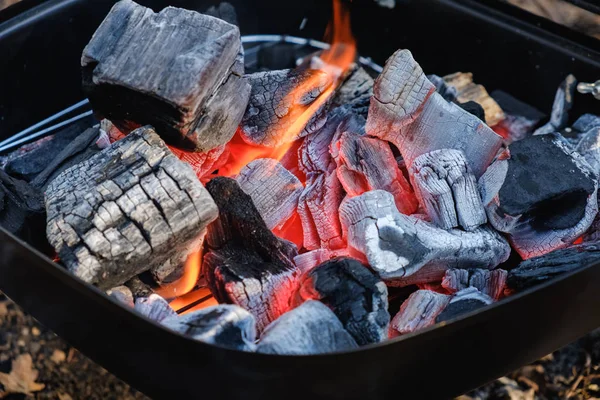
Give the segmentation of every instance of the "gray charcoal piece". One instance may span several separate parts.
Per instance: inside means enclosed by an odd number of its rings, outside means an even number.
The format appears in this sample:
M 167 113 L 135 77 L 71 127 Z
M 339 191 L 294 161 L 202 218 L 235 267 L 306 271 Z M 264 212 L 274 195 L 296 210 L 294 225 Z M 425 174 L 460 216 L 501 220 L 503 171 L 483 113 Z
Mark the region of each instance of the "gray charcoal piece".
M 350 74 L 337 90 L 330 107 L 347 106 L 355 113 L 367 119 L 368 111 L 373 90 L 374 80 L 362 67 L 355 67 Z
M 332 77 L 324 72 L 313 70 L 277 70 L 251 74 L 246 77 L 252 88 L 249 103 L 241 123 L 241 136 L 247 143 L 270 147 L 276 147 L 295 140 L 315 132 L 323 126 L 327 120 L 326 111 L 327 107 L 319 107 L 303 129 L 290 135 L 288 131 L 296 121 L 333 83 Z
M 505 289 L 508 272 L 503 269 L 488 270 L 480 269 L 475 269 L 470 271 L 469 286 L 476 288 L 483 294 L 488 296 L 496 301 L 502 297 Z
M 388 59 L 383 71 L 376 81 L 369 111 L 366 128 L 367 134 L 389 141 L 399 149 L 409 168 L 417 156 L 433 151 L 446 148 L 460 150 L 464 153 L 471 169 L 476 177 L 480 177 L 496 155 L 502 144 L 502 137 L 498 135 L 479 119 L 455 104 L 447 102 L 436 90 L 434 86 L 427 78 L 408 50 L 399 50 Z
M 358 347 L 354 339 L 344 328 L 337 316 L 325 305 L 319 301 L 309 300 L 298 307 L 284 314 L 266 328 L 261 337 L 257 347 L 257 352 L 262 353 L 286 355 L 302 355 L 319 354 L 348 351 Z
M 299 197 L 305 188 L 299 179 L 274 159 L 262 158 L 248 163 L 240 172 L 236 179 L 243 191 L 251 197 L 253 202 L 269 229 L 281 228 L 297 209 Z
M 419 201 L 433 223 L 444 229 L 454 228 L 460 226 L 466 230 L 471 231 L 487 222 L 486 213 L 482 203 L 477 184 L 477 180 L 471 171 L 463 151 L 451 149 L 440 149 L 417 157 L 410 168 L 411 180 Z
M 137 275 L 148 270 L 160 269 L 168 262 L 174 270 L 178 266 L 172 262 L 188 250 L 189 246 L 196 241 L 208 224 L 216 218 L 218 210 L 210 195 L 197 178 L 191 167 L 173 155 L 151 127 L 142 127 L 94 156 L 66 170 L 50 183 L 46 191 L 47 235 L 49 241 L 69 270 L 84 281 L 106 290 L 120 285 Z
M 427 75 L 427 79 L 435 86 L 436 90 L 446 101 L 450 102 L 454 102 L 457 98 L 458 94 L 457 89 L 453 86 L 447 84 L 443 77 L 435 75 Z
M 451 293 L 455 293 L 468 287 L 469 285 L 469 271 L 465 269 L 457 268 L 453 268 L 446 271 L 442 280 L 441 286 L 449 292 Z
M 388 311 L 388 293 L 386 285 L 364 265 L 352 258 L 336 258 L 318 266 L 303 276 L 296 297 L 296 302 L 301 304 L 305 301 L 311 299 L 318 300 L 330 308 L 338 317 L 346 329 L 353 337 L 359 345 L 382 342 L 387 339 L 390 319 Z
M 251 88 L 243 76 L 243 64 L 240 59 L 241 38 L 237 27 L 220 19 L 196 12 L 173 7 L 168 7 L 157 13 L 130 0 L 123 0 L 116 3 L 84 49 L 81 60 L 83 71 L 83 87 L 97 115 L 108 118 L 122 130 L 127 132 L 132 125 L 152 124 L 162 137 L 171 144 L 195 151 L 205 152 L 228 142 L 234 134 L 247 106 Z
M 393 318 L 391 324 L 391 334 L 393 335 L 410 333 L 430 326 L 434 324 L 437 316 L 445 309 L 451 300 L 451 296 L 438 293 L 428 290 L 417 290 L 409 296 L 409 298 L 403 302 L 399 312 Z
M 493 303 L 493 299 L 482 293 L 475 287 L 469 287 L 458 292 L 454 295 L 446 307 L 435 319 L 436 323 L 453 319 L 463 314 L 477 310 Z
M 113 298 L 119 302 L 132 308 L 134 307 L 134 297 L 132 291 L 126 286 L 117 286 L 107 291 L 106 294 Z
M 574 75 L 569 74 L 559 86 L 556 93 L 551 113 L 549 122 L 537 129 L 534 133 L 534 135 L 542 135 L 556 132 L 566 127 L 569 117 L 569 112 L 573 105 L 573 99 L 577 85 L 577 80 Z
M 254 351 L 256 347 L 255 343 L 256 339 L 256 322 L 252 314 L 240 307 L 233 305 L 219 305 L 192 312 L 181 316 L 176 315 L 163 320 L 162 324 L 172 330 L 200 341 L 207 343 L 221 346 L 243 351 Z
M 600 123 L 596 126 L 593 126 L 588 130 L 583 133 L 581 139 L 574 149 L 580 154 L 581 154 L 591 167 L 596 177 L 600 176 Z
M 454 229 L 446 231 L 416 217 L 401 214 L 395 206 L 393 196 L 388 192 L 376 190 L 357 197 L 345 199 L 340 208 L 340 216 L 345 237 L 347 237 L 350 254 L 357 253 L 363 255 L 373 269 L 388 285 L 399 286 L 440 281 L 448 268 L 481 268 L 492 269 L 509 258 L 510 247 L 504 238 L 496 231 L 486 226 L 480 227 L 470 232 Z
M 598 211 L 597 192 L 597 180 L 589 165 L 580 154 L 572 149 L 564 140 L 560 134 L 551 134 L 532 136 L 511 144 L 508 148 L 488 169 L 479 181 L 481 195 L 489 221 L 496 230 L 509 234 L 512 247 L 525 259 L 545 254 L 557 249 L 566 247 L 586 232 L 591 225 Z
M 161 322 L 166 319 L 172 317 L 177 316 L 177 314 L 165 299 L 156 294 L 151 294 L 150 296 L 138 298 L 135 301 L 134 310 L 146 317 L 156 322 Z

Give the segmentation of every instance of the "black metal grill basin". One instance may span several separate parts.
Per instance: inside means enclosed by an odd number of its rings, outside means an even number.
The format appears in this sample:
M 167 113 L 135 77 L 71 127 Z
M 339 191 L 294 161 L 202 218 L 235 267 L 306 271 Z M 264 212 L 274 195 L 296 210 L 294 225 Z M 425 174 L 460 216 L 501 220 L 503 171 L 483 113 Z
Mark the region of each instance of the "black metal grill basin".
M 332 399 L 447 398 L 469 390 L 540 357 L 600 326 L 600 267 L 593 265 L 502 301 L 483 310 L 383 344 L 365 347 L 353 352 L 309 357 L 275 356 L 237 352 L 197 342 L 171 332 L 119 306 L 102 293 L 76 279 L 44 255 L 0 229 L 0 289 L 50 329 L 122 379 L 154 398 Z M 372 0 L 356 0 L 351 4 L 359 51 L 381 64 L 397 48 L 410 48 L 427 73 L 445 74 L 456 71 L 471 71 L 489 90 L 502 89 L 543 110 L 550 110 L 556 86 L 570 72 L 583 81 L 600 79 L 600 50 L 596 41 L 495 1 L 447 0 L 398 0 L 395 10 L 381 8 Z M 113 3 L 109 0 L 25 0 L 20 10 L 0 13 L 0 69 L 0 140 L 82 99 L 79 64 L 81 51 Z M 240 15 L 242 34 L 277 33 L 320 39 L 331 13 L 329 1 L 232 0 Z M 163 1 L 143 0 L 143 4 L 158 9 L 170 4 L 201 11 L 213 4 L 209 1 L 179 0 Z M 573 115 L 599 110 L 599 103 L 590 96 L 577 96 Z M 298 30 L 305 17 L 304 30 Z

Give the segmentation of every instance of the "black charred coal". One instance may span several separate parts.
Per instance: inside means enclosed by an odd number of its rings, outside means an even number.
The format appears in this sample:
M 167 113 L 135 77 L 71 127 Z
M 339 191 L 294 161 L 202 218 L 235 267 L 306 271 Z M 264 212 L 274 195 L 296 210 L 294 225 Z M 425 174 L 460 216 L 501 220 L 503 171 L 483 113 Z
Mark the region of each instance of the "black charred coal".
M 550 120 L 544 125 L 535 131 L 533 135 L 541 135 L 559 131 L 561 129 L 566 127 L 569 117 L 569 112 L 573 104 L 573 99 L 578 80 L 572 75 L 568 75 L 565 79 L 559 86 L 556 93 L 551 113 Z
M 465 313 L 473 311 L 491 304 L 493 301 L 488 295 L 483 294 L 473 287 L 469 287 L 456 293 L 448 305 L 436 318 L 436 323 L 453 319 Z
M 298 272 L 292 260 L 297 254 L 297 248 L 289 242 L 277 238 L 268 228 L 254 205 L 250 196 L 245 194 L 234 179 L 220 177 L 211 180 L 206 187 L 217 204 L 219 211 L 219 218 L 208 227 L 206 239 L 208 251 L 204 258 L 203 268 L 211 291 L 219 302 L 236 304 L 249 311 L 256 317 L 259 331 L 282 314 L 289 310 L 291 297 L 296 290 Z
M 428 80 L 436 86 L 436 90 L 446 101 L 450 102 L 454 102 L 458 96 L 457 89 L 453 86 L 448 85 L 442 77 L 435 75 L 427 75 Z
M 547 115 L 536 108 L 514 97 L 508 93 L 501 90 L 496 90 L 491 93 L 491 97 L 495 100 L 504 112 L 508 115 L 524 117 L 525 118 L 532 121 L 538 122 L 545 118 Z
M 485 112 L 482 106 L 476 102 L 474 101 L 470 101 L 463 103 L 459 103 L 459 106 L 464 110 L 470 113 L 478 118 L 484 122 L 486 122 L 485 117 Z
M 190 336 L 194 339 L 208 343 L 243 351 L 253 351 L 256 347 L 255 343 L 256 339 L 256 323 L 254 317 L 248 312 L 240 307 L 233 305 L 219 305 L 192 312 L 182 316 L 173 316 L 163 320 L 162 324 L 170 329 L 182 334 Z
M 559 250 L 554 251 L 548 254 L 523 261 L 519 266 L 508 273 L 507 282 L 507 287 L 512 290 L 517 291 L 521 291 L 547 281 L 563 274 L 600 262 L 600 243 L 586 243 Z
M 296 305 L 310 299 L 318 300 L 332 309 L 347 330 L 354 338 L 359 345 L 381 342 L 387 338 L 390 320 L 388 309 L 387 289 L 384 283 L 365 266 L 355 259 L 347 258 L 337 258 L 318 266 L 302 277 L 296 299 Z
M 45 250 L 48 245 L 45 240 L 45 236 L 39 232 L 45 232 L 45 222 L 46 218 L 43 193 L 24 181 L 13 178 L 0 169 L 0 225 L 11 233 L 17 236 L 40 249 Z
M 73 140 L 61 147 L 59 151 L 52 153 L 52 160 L 46 164 L 44 169 L 35 176 L 31 183 L 34 187 L 45 190 L 49 183 L 61 173 L 72 166 L 90 158 L 101 150 L 95 143 L 99 136 L 100 132 L 98 128 L 90 128 L 80 132 Z M 49 148 L 44 151 L 50 151 Z

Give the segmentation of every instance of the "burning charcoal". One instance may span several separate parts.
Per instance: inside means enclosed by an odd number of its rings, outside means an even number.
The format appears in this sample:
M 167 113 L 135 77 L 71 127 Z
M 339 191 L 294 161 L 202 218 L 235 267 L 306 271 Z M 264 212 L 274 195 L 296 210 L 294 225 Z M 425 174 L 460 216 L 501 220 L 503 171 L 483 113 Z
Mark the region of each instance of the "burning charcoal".
M 341 86 L 337 90 L 337 92 L 332 101 L 331 107 L 336 107 L 346 105 L 350 107 L 352 111 L 366 119 L 368 112 L 370 101 L 373 91 L 374 80 L 362 67 L 356 67 L 349 75 Z
M 26 182 L 10 177 L 0 168 L 0 225 L 9 232 L 36 246 L 45 244 L 39 232 L 43 232 L 45 215 L 44 211 L 43 194 L 38 190 Z
M 119 286 L 114 288 L 113 288 L 106 292 L 107 295 L 113 298 L 119 302 L 132 308 L 134 307 L 134 299 L 132 291 L 126 286 Z
M 558 133 L 537 136 L 533 136 L 511 144 L 507 151 L 492 164 L 481 178 L 479 184 L 482 197 L 490 223 L 499 231 L 508 233 L 513 246 L 523 258 L 530 258 L 567 246 L 582 235 L 590 226 L 598 211 L 597 196 L 597 182 L 590 168 L 581 155 L 570 149 Z
M 449 292 L 451 293 L 455 293 L 468 287 L 469 285 L 469 271 L 465 269 L 454 268 L 446 270 L 442 281 L 441 286 Z
M 487 219 L 478 189 L 476 178 L 471 172 L 464 154 L 460 150 L 442 149 L 421 155 L 415 159 L 410 170 L 411 180 L 419 201 L 434 224 L 444 229 L 448 229 L 460 226 L 466 230 L 471 231 L 486 223 Z
M 306 252 L 307 253 L 300 254 L 294 258 L 294 263 L 303 274 L 313 269 L 319 265 L 338 257 L 344 257 L 348 256 L 347 249 L 343 248 L 341 249 L 332 250 L 324 249 L 318 249 Z
M 393 143 L 400 151 L 409 168 L 416 157 L 435 150 L 450 148 L 463 151 L 473 173 L 479 178 L 495 156 L 502 143 L 502 138 L 493 132 L 486 124 L 457 105 L 446 101 L 436 92 L 432 83 L 427 80 L 421 68 L 415 61 L 407 49 L 395 53 L 387 62 L 383 72 L 376 81 L 366 128 L 367 133 Z
M 307 123 L 305 128 L 296 136 L 292 137 L 286 132 L 297 120 L 333 83 L 332 77 L 323 72 L 314 70 L 280 70 L 276 71 L 260 72 L 246 76 L 252 87 L 248 107 L 242 121 L 241 130 L 242 137 L 247 143 L 271 147 L 276 147 L 284 143 L 293 141 L 316 131 L 323 126 L 327 118 L 323 110 L 316 112 Z
M 136 298 L 134 306 L 134 310 L 148 318 L 154 321 L 159 322 L 171 317 L 177 316 L 177 314 L 165 299 L 156 294 L 152 294 L 148 297 L 142 298 Z
M 390 285 L 406 286 L 411 284 L 437 281 L 441 280 L 446 269 L 459 266 L 466 267 L 493 268 L 508 258 L 510 253 L 510 246 L 497 232 L 487 227 L 480 227 L 471 232 L 453 229 L 446 231 L 416 217 L 403 215 L 396 209 L 392 195 L 384 191 L 379 190 L 369 192 L 357 197 L 346 199 L 339 209 L 345 236 L 348 240 L 350 255 L 365 258 L 373 269 Z
M 390 332 L 392 336 L 400 335 L 410 333 L 430 326 L 436 324 L 436 318 L 446 307 L 450 301 L 451 296 L 446 295 L 427 290 L 418 290 L 411 294 L 408 299 L 404 301 L 399 311 L 392 320 Z
M 505 112 L 505 119 L 497 125 L 494 129 L 505 138 L 505 142 L 509 144 L 515 141 L 520 140 L 532 134 L 533 129 L 541 120 L 545 118 L 545 114 L 533 107 L 515 98 L 509 94 L 500 90 L 497 90 L 491 93 L 491 95 Z
M 585 243 L 554 251 L 550 253 L 523 261 L 519 266 L 508 273 L 507 283 L 507 287 L 516 291 L 521 291 L 547 281 L 565 273 L 571 272 L 584 267 L 600 262 L 600 243 Z
M 498 300 L 503 295 L 506 283 L 508 272 L 502 269 L 496 269 L 491 271 L 482 269 L 476 269 L 471 271 L 469 282 L 470 286 L 478 289 L 481 293 L 490 297 L 494 300 Z
M 226 151 L 226 147 L 223 145 L 206 152 L 194 152 L 178 149 L 169 145 L 169 149 L 181 160 L 189 164 L 192 168 L 198 178 L 202 180 L 224 165 L 230 154 Z
M 593 128 L 600 127 L 600 116 L 592 114 L 585 114 L 580 117 L 577 120 L 572 126 L 572 128 L 580 132 L 587 132 Z
M 207 188 L 217 203 L 219 210 L 219 218 L 209 226 L 207 237 L 208 251 L 203 260 L 203 267 L 211 292 L 220 303 L 231 303 L 236 304 L 247 310 L 257 318 L 257 330 L 261 331 L 269 323 L 289 310 L 291 297 L 296 289 L 298 271 L 292 260 L 297 254 L 295 246 L 289 242 L 278 239 L 268 228 L 254 205 L 250 196 L 244 193 L 235 180 L 227 178 L 216 178 L 207 183 Z
M 354 338 L 359 345 L 381 342 L 387 338 L 390 318 L 388 311 L 387 289 L 384 283 L 380 280 L 365 266 L 358 261 L 350 258 L 337 258 L 320 265 L 302 277 L 296 299 L 296 303 L 300 304 L 307 300 L 318 300 L 333 310 L 346 329 Z
M 208 224 L 217 217 L 217 209 L 211 197 L 198 180 L 189 166 L 176 158 L 168 149 L 152 128 L 144 127 L 133 132 L 107 149 L 65 171 L 50 183 L 46 191 L 46 205 L 48 216 L 47 233 L 48 239 L 70 271 L 88 283 L 96 284 L 101 288 L 112 288 L 145 271 L 159 268 L 177 257 L 181 257 Z
M 435 75 L 427 75 L 427 79 L 435 86 L 436 90 L 446 101 L 450 102 L 454 102 L 456 99 L 458 94 L 457 89 L 453 86 L 448 85 L 442 77 Z
M 162 324 L 168 328 L 203 342 L 243 351 L 254 351 L 256 347 L 255 343 L 256 339 L 256 323 L 253 315 L 242 308 L 234 305 L 217 305 L 200 310 L 181 316 L 176 315 L 163 320 Z
M 478 309 L 484 307 L 493 303 L 493 300 L 488 296 L 482 293 L 476 287 L 469 287 L 458 292 L 454 295 L 444 310 L 438 314 L 435 320 L 436 323 L 453 319 L 461 315 Z
M 125 286 L 129 288 L 133 295 L 134 299 L 142 297 L 149 297 L 154 291 L 137 276 L 136 276 L 125 283 Z
M 354 339 L 345 329 L 337 317 L 329 308 L 319 301 L 309 300 L 298 307 L 284 314 L 266 328 L 262 335 L 257 347 L 257 353 L 296 355 L 304 355 L 348 351 L 358 347 Z
M 581 139 L 575 148 L 578 153 L 581 154 L 591 167 L 596 177 L 600 176 L 600 123 L 599 125 L 591 128 L 583 134 Z
M 569 112 L 573 104 L 573 98 L 577 84 L 577 79 L 572 75 L 568 75 L 566 79 L 562 82 L 557 90 L 555 97 L 549 122 L 535 131 L 533 135 L 542 135 L 556 132 L 565 127 L 566 127 L 569 116 Z
M 302 223 L 304 238 L 304 247 L 309 250 L 314 250 L 319 248 L 334 249 L 339 249 L 345 246 L 345 242 L 342 238 L 342 231 L 339 219 L 338 209 L 345 195 L 343 188 L 334 169 L 334 171 L 330 173 L 319 174 L 307 181 L 306 187 L 299 200 L 298 210 Z
M 399 211 L 409 215 L 417 211 L 418 204 L 415 194 L 403 174 L 398 167 L 391 149 L 388 143 L 377 138 L 362 136 L 350 131 L 342 132 L 332 146 L 335 150 L 335 159 L 338 166 L 337 173 L 339 179 L 347 194 L 352 198 L 368 191 L 380 189 L 388 191 L 394 196 L 396 205 Z
M 443 78 L 446 84 L 456 89 L 457 93 L 456 100 L 460 103 L 462 108 L 469 103 L 474 103 L 480 106 L 485 116 L 478 116 L 479 119 L 485 122 L 490 126 L 495 126 L 505 118 L 503 110 L 495 100 L 494 98 L 490 96 L 484 86 L 474 83 L 472 73 L 466 73 L 459 72 L 449 75 Z M 470 113 L 472 111 L 468 105 Z
M 99 152 L 100 148 L 95 143 L 99 136 L 99 129 L 95 128 L 91 128 L 82 132 L 72 141 L 61 150 L 45 168 L 45 169 L 34 178 L 31 183 L 35 187 L 45 190 L 50 182 L 56 178 L 61 173 L 67 169 L 88 159 Z
M 253 202 L 269 229 L 281 228 L 296 211 L 298 204 L 298 200 L 304 188 L 299 179 L 282 166 L 277 160 L 271 159 L 258 159 L 251 162 L 244 167 L 236 179 L 243 191 L 251 197 Z
M 152 124 L 170 144 L 191 150 L 204 152 L 224 144 L 230 140 L 241 120 L 249 98 L 250 86 L 243 77 L 243 66 L 238 55 L 241 44 L 239 29 L 223 20 L 183 9 L 168 7 L 158 14 L 130 0 L 122 0 L 115 5 L 83 51 L 81 63 L 83 68 L 83 87 L 98 115 L 105 116 L 126 132 L 133 126 Z

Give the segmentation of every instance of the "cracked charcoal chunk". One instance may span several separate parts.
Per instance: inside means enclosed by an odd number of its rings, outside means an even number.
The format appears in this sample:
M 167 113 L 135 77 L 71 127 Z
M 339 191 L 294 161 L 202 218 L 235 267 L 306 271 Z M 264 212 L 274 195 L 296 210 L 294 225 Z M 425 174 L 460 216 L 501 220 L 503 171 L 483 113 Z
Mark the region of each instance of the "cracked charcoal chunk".
M 492 298 L 482 293 L 475 287 L 469 287 L 458 292 L 454 295 L 445 309 L 440 313 L 439 313 L 435 319 L 435 323 L 451 320 L 461 315 L 484 307 L 493 303 Z
M 507 286 L 511 289 L 517 291 L 521 291 L 552 279 L 563 274 L 600 262 L 600 243 L 585 243 L 578 245 L 572 246 L 568 248 L 556 250 L 550 253 L 523 261 L 519 266 L 508 273 Z
M 176 315 L 163 320 L 162 324 L 168 328 L 182 334 L 203 342 L 243 351 L 254 351 L 256 347 L 255 343 L 256 339 L 256 323 L 254 317 L 248 312 L 242 308 L 234 305 L 219 305 L 192 312 L 181 316 Z
M 573 104 L 573 98 L 577 84 L 577 80 L 574 75 L 569 74 L 559 86 L 556 93 L 553 105 L 549 122 L 537 129 L 534 133 L 534 135 L 542 135 L 556 132 L 566 127 L 569 116 L 569 112 Z
M 303 130 L 293 137 L 286 133 L 299 117 L 303 113 L 320 97 L 333 82 L 332 77 L 323 72 L 315 70 L 279 70 L 251 74 L 246 77 L 252 87 L 249 103 L 241 123 L 241 136 L 247 143 L 271 147 L 276 147 L 317 131 L 325 124 L 327 117 L 325 113 L 326 107 L 321 107 L 310 119 Z
M 178 315 L 171 307 L 167 301 L 157 294 L 151 294 L 150 296 L 143 298 L 136 298 L 134 306 L 134 310 L 146 317 L 157 322 L 161 322 L 166 319 Z
M 390 336 L 400 335 L 410 333 L 436 324 L 436 318 L 447 306 L 450 301 L 451 296 L 446 295 L 427 290 L 418 290 L 410 295 L 408 299 L 404 301 L 399 311 L 391 321 Z
M 419 201 L 434 224 L 444 229 L 454 228 L 460 226 L 466 230 L 471 231 L 487 222 L 487 218 L 477 186 L 477 180 L 470 170 L 466 158 L 461 151 L 449 149 L 443 149 L 424 154 L 416 158 L 410 170 L 411 180 Z
M 449 269 L 446 272 L 442 281 L 442 287 L 450 293 L 455 293 L 460 291 L 469 287 L 473 287 L 477 289 L 482 293 L 490 297 L 494 300 L 500 299 L 503 295 L 506 283 L 508 272 L 502 269 L 496 269 L 491 271 L 482 269 L 473 269 L 469 270 L 463 269 Z
M 384 283 L 379 279 L 365 266 L 358 261 L 350 258 L 337 258 L 320 265 L 302 277 L 296 297 L 296 304 L 301 304 L 307 300 L 318 300 L 330 308 L 338 317 L 346 329 L 353 337 L 359 345 L 381 342 L 387 338 L 390 319 L 388 311 L 387 289 Z
M 299 198 L 304 188 L 299 179 L 282 166 L 276 159 L 256 159 L 245 166 L 240 172 L 236 180 L 244 192 L 249 195 L 269 229 L 281 228 L 293 215 L 297 208 Z
M 463 151 L 475 176 L 480 177 L 496 154 L 502 143 L 502 138 L 491 130 L 486 124 L 457 105 L 446 101 L 435 91 L 435 87 L 425 76 L 421 68 L 415 61 L 408 49 L 395 52 L 387 62 L 383 72 L 375 82 L 374 93 L 369 111 L 366 128 L 368 134 L 390 142 L 399 149 L 409 168 L 416 157 L 435 150 L 449 148 Z
M 469 286 L 469 270 L 457 268 L 453 268 L 446 271 L 442 280 L 441 286 L 450 293 L 454 293 L 466 288 Z
M 348 196 L 353 197 L 360 195 L 368 191 L 380 189 L 388 191 L 394 196 L 396 206 L 401 213 L 410 215 L 417 211 L 418 203 L 412 188 L 399 168 L 388 143 L 377 138 L 362 136 L 352 131 L 342 131 L 332 143 L 333 153 L 338 166 L 337 175 Z
M 588 130 L 584 132 L 581 139 L 575 148 L 578 153 L 581 154 L 591 167 L 596 177 L 600 176 L 600 123 L 596 126 L 593 126 Z
M 587 231 L 597 213 L 597 182 L 590 168 L 581 155 L 571 149 L 559 134 L 547 134 L 529 137 L 511 144 L 507 151 L 492 164 L 481 178 L 479 184 L 483 202 L 490 222 L 497 230 L 508 233 L 513 246 L 523 258 L 531 258 L 569 245 Z
M 107 295 L 113 298 L 122 304 L 126 305 L 132 308 L 134 307 L 134 297 L 132 291 L 126 286 L 119 286 L 111 289 L 106 292 Z
M 374 79 L 361 67 L 355 67 L 346 79 L 337 90 L 331 105 L 332 108 L 345 105 L 350 108 L 353 112 L 367 119 L 367 116 L 371 97 L 373 94 Z
M 174 258 L 183 258 L 190 245 L 194 243 L 207 225 L 217 217 L 217 207 L 188 165 L 178 160 L 168 149 L 151 127 L 143 127 L 87 160 L 68 169 L 51 182 L 46 191 L 47 227 L 47 237 L 68 269 L 80 278 L 103 289 L 112 288 L 147 270 L 161 269 L 167 262 L 175 269 Z
M 126 133 L 133 126 L 152 124 L 169 144 L 195 151 L 205 152 L 228 142 L 235 133 L 248 102 L 250 86 L 243 77 L 243 65 L 239 55 L 241 44 L 239 29 L 223 20 L 180 8 L 167 7 L 158 14 L 129 0 L 122 0 L 114 6 L 83 51 L 81 62 L 83 70 L 83 87 L 97 114 L 109 119 Z
M 178 149 L 172 146 L 168 146 L 171 151 L 181 160 L 189 164 L 195 172 L 198 179 L 202 180 L 223 166 L 227 161 L 229 157 L 229 153 L 226 149 L 226 145 L 222 145 L 207 152 L 194 152 Z
M 435 86 L 436 90 L 446 101 L 451 102 L 455 102 L 458 93 L 455 87 L 447 84 L 443 78 L 439 76 L 435 75 L 427 75 L 427 79 Z
M 220 303 L 237 304 L 254 315 L 257 321 L 257 328 L 260 332 L 269 323 L 290 309 L 291 298 L 297 287 L 298 271 L 292 260 L 298 254 L 295 246 L 289 242 L 277 238 L 268 228 L 254 205 L 250 196 L 243 192 L 235 180 L 228 178 L 216 178 L 207 183 L 207 188 L 215 200 L 219 209 L 219 218 L 208 227 L 207 240 L 207 253 L 204 257 L 203 268 L 211 292 Z
M 344 200 L 340 208 L 340 216 L 345 237 L 347 237 L 350 255 L 366 261 L 373 269 L 388 285 L 401 286 L 440 281 L 448 268 L 493 268 L 506 260 L 510 254 L 510 247 L 500 234 L 486 226 L 478 228 L 470 232 L 454 229 L 446 231 L 416 217 L 403 215 L 396 209 L 392 195 L 385 191 L 377 190 Z
M 337 317 L 329 308 L 319 301 L 309 300 L 298 307 L 284 314 L 266 328 L 261 337 L 257 347 L 257 352 L 271 354 L 300 355 L 320 354 L 352 350 L 358 347 L 354 339 L 345 329 Z

